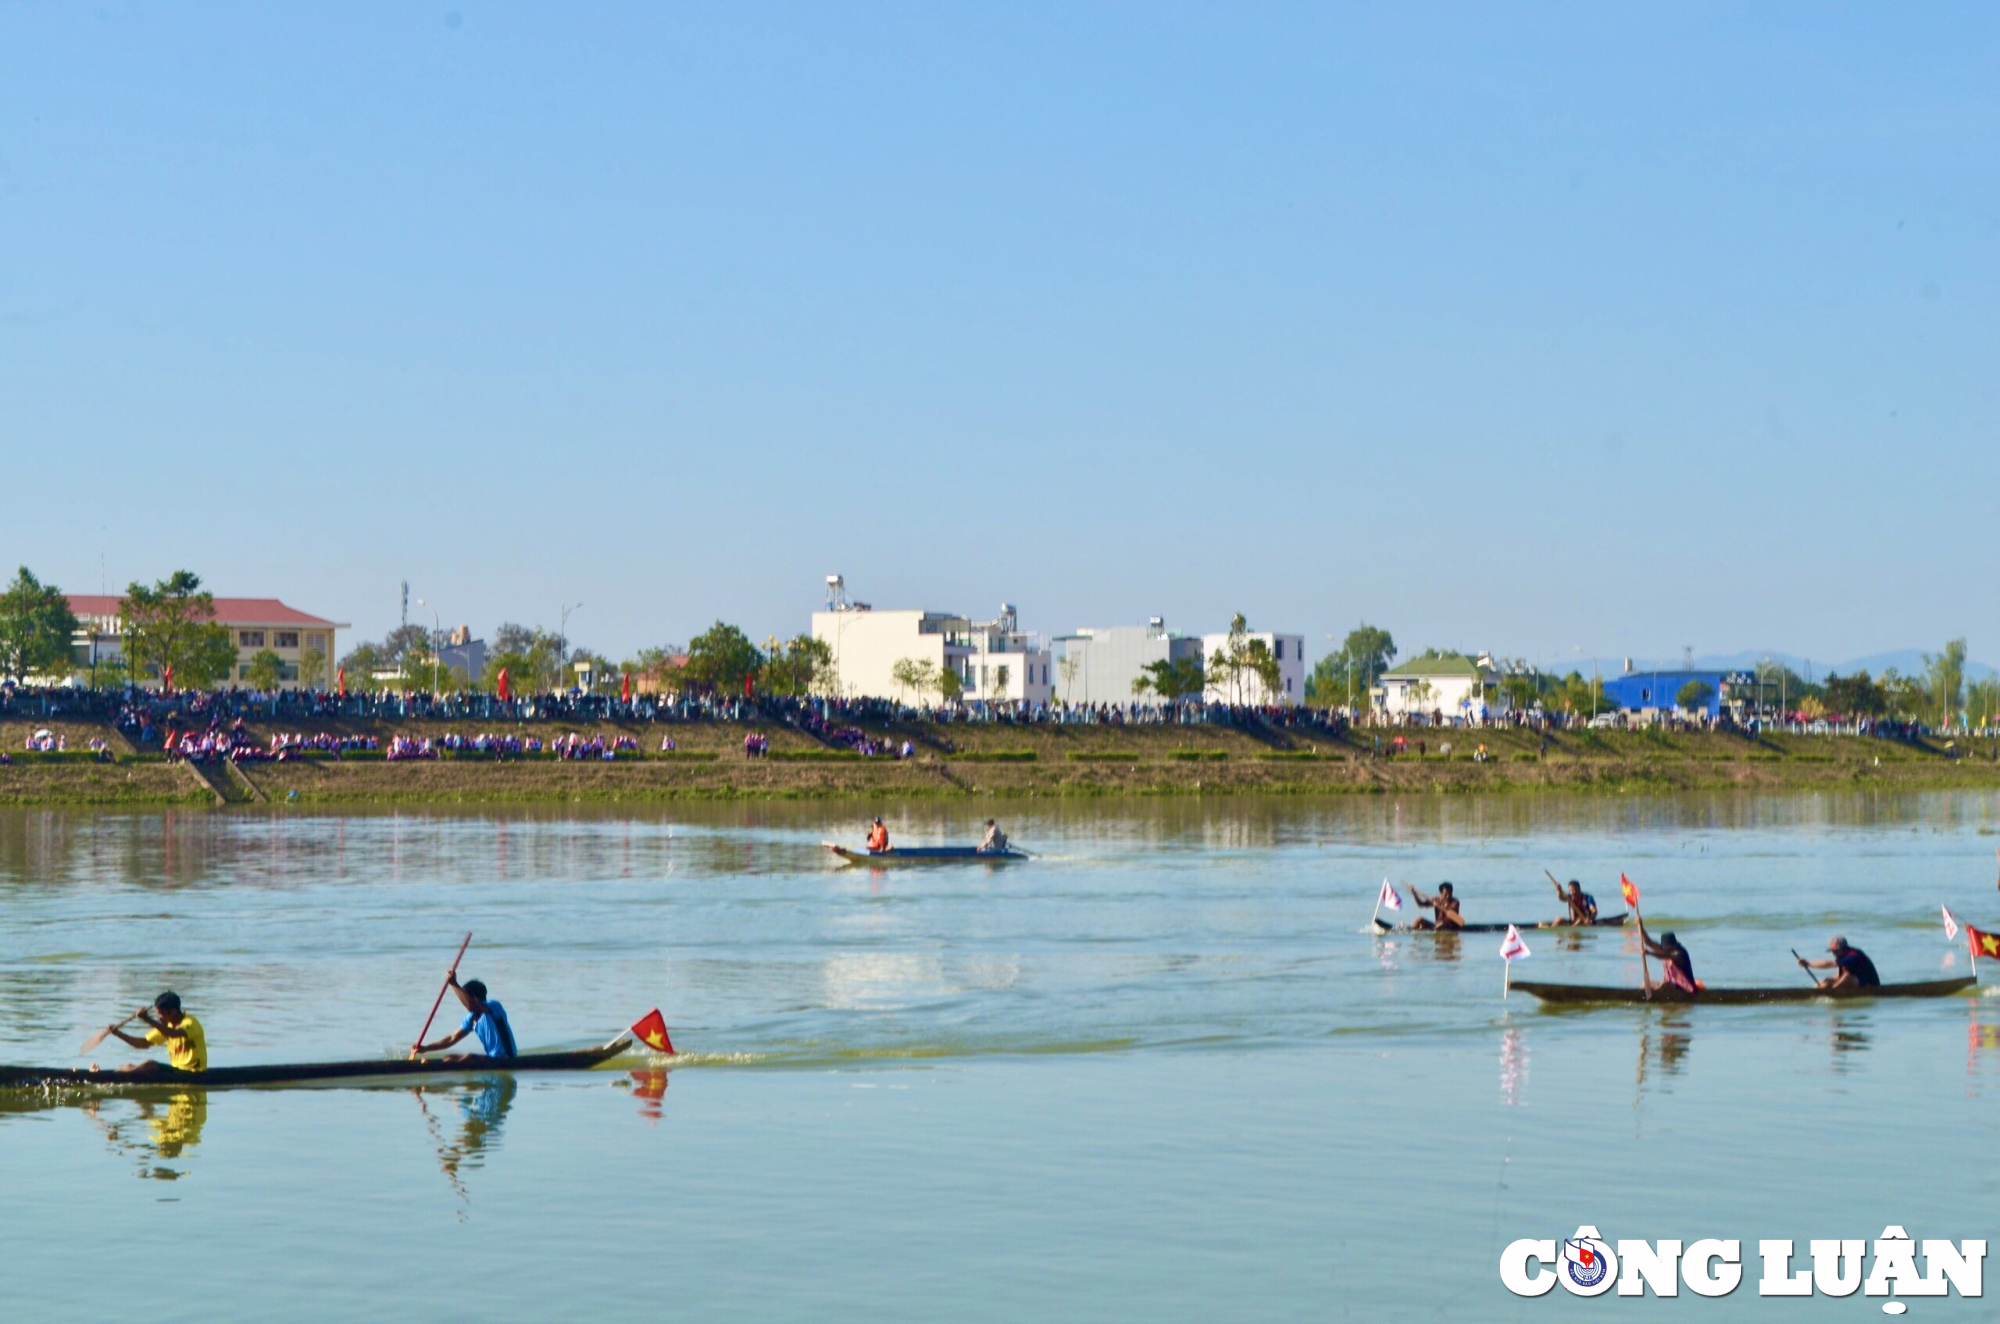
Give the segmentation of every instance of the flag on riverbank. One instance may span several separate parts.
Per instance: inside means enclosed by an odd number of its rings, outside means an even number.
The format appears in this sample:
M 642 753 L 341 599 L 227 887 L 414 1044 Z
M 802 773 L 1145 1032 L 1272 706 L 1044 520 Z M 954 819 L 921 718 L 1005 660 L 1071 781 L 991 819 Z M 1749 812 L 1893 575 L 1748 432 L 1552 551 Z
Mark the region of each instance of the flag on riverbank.
M 1620 876 L 1621 891 L 1624 902 L 1627 907 L 1636 909 L 1639 903 L 1640 895 L 1639 889 L 1622 872 Z
M 662 1013 L 656 1008 L 631 1026 L 631 1032 L 641 1041 L 658 1052 L 673 1055 L 676 1051 L 672 1045 Z
M 1381 886 L 1381 891 L 1378 898 L 1378 906 L 1398 911 L 1402 910 L 1402 903 L 1399 896 L 1389 879 L 1385 877 Z

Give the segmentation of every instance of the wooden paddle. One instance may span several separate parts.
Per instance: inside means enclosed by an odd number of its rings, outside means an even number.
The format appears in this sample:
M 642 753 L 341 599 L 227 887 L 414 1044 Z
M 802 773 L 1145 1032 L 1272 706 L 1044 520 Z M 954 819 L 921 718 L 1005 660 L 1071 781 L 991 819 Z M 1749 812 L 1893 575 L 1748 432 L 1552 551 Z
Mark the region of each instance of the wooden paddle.
M 412 1046 L 413 1050 L 424 1042 L 445 994 L 450 988 L 458 966 L 468 946 L 472 935 L 468 931 L 449 968 L 447 978 L 444 982 L 420 1033 Z
M 1811 970 L 1806 964 L 1805 958 L 1801 957 L 1795 949 L 1789 949 L 1809 979 L 1813 980 L 1817 987 L 1818 978 L 1812 974 Z
M 88 1054 L 98 1047 L 117 1030 L 137 1019 L 151 1008 L 147 1007 L 134 1012 L 113 1026 L 109 1026 L 96 1031 L 81 1045 L 78 1055 L 83 1056 Z

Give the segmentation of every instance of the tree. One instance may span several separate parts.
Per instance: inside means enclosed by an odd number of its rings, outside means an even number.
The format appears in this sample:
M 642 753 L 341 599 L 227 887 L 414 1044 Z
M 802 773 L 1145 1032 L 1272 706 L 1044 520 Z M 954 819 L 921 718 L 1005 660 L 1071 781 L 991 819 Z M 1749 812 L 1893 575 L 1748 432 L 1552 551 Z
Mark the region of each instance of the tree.
M 1063 686 L 1064 698 L 1066 702 L 1071 699 L 1074 683 L 1081 669 L 1081 659 L 1073 655 L 1067 653 L 1058 661 L 1058 673 Z
M 1829 673 L 1824 684 L 1824 698 L 1830 710 L 1838 714 L 1851 717 L 1879 716 L 1888 711 L 1889 698 L 1885 685 L 1872 679 L 1865 669 L 1853 676 L 1845 678 Z
M 1011 676 L 1011 667 L 1006 664 L 1000 664 L 994 668 L 994 690 L 998 697 L 998 701 L 1004 702 L 1008 701 L 1008 693 Z
M 301 650 L 298 666 L 298 678 L 301 684 L 308 688 L 321 688 L 326 680 L 326 654 L 321 650 L 310 647 Z
M 374 674 L 386 666 L 378 644 L 363 641 L 354 647 L 340 660 L 339 669 L 345 672 L 350 689 L 370 689 L 374 687 Z
M 1923 717 L 1927 704 L 1927 689 L 1924 683 L 1912 677 L 1903 676 L 1894 668 L 1885 669 L 1881 682 L 1884 693 L 1884 712 L 1900 719 L 1914 721 Z
M 1200 696 L 1205 688 L 1205 677 L 1201 658 L 1193 657 L 1180 659 L 1163 659 L 1144 665 L 1141 676 L 1135 678 L 1132 686 L 1134 695 L 1142 696 L 1150 692 L 1164 702 L 1178 703 Z
M 1924 661 L 1931 699 L 1940 725 L 1950 726 L 1962 709 L 1965 665 L 1967 656 L 1967 641 L 1962 637 L 1947 642 L 1941 654 L 1924 654 Z
M 903 657 L 891 666 L 891 678 L 900 695 L 907 695 L 918 703 L 938 684 L 936 664 L 929 659 L 917 660 Z
M 1389 632 L 1364 623 L 1349 633 L 1340 649 L 1321 658 L 1308 679 L 1307 692 L 1310 701 L 1321 706 L 1347 705 L 1363 711 L 1368 705 L 1370 691 L 1396 656 L 1396 646 Z
M 151 586 L 131 582 L 121 603 L 125 650 L 134 674 L 164 677 L 171 667 L 174 686 L 186 689 L 208 688 L 232 673 L 238 655 L 229 628 L 214 621 L 213 595 L 202 588 L 199 577 L 182 569 Z
M 66 675 L 72 670 L 73 638 L 79 627 L 65 594 L 54 585 L 44 585 L 24 566 L 19 568 L 16 579 L 0 595 L 0 674 L 23 679 L 31 674 L 47 676 Z
M 1525 711 L 1534 705 L 1540 694 L 1540 677 L 1526 670 L 1513 670 L 1504 675 L 1500 682 L 1500 689 L 1511 709 L 1518 711 Z
M 955 705 L 962 699 L 964 688 L 963 679 L 955 668 L 948 665 L 938 671 L 937 686 L 941 702 Z
M 1993 728 L 1996 715 L 2000 713 L 2000 678 L 1988 677 L 1968 684 L 1967 707 L 1975 729 L 1986 730 Z
M 1232 704 L 1241 704 L 1243 697 L 1245 675 L 1262 677 L 1262 667 L 1255 653 L 1255 646 L 1262 646 L 1262 641 L 1250 640 L 1246 616 L 1240 611 L 1233 616 L 1225 644 L 1216 650 L 1208 661 L 1207 671 L 1209 683 L 1223 690 Z
M 1714 693 L 1713 688 L 1705 681 L 1698 679 L 1690 679 L 1677 692 L 1676 703 L 1683 710 L 1692 711 L 1705 708 Z
M 801 634 L 771 650 L 764 666 L 763 687 L 770 694 L 801 696 L 814 692 L 832 672 L 832 649 L 826 641 L 807 634 Z
M 244 668 L 244 678 L 255 690 L 268 691 L 277 690 L 283 678 L 284 663 L 279 654 L 269 648 L 263 648 L 254 654 Z
M 764 656 L 739 628 L 718 620 L 708 630 L 689 641 L 689 658 L 686 669 L 690 683 L 712 689 L 720 694 L 740 692 L 746 680 L 758 673 L 764 662 Z

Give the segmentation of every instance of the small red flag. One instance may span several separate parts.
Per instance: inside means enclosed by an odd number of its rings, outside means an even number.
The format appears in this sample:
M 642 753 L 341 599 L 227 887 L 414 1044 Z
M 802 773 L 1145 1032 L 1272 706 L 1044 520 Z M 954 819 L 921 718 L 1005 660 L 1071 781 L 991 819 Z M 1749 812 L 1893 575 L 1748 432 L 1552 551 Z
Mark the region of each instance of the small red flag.
M 630 703 L 631 699 L 631 681 L 630 672 L 622 674 L 621 695 L 621 702 Z
M 1640 897 L 1639 889 L 1622 872 L 1620 878 L 1622 895 L 1626 906 L 1637 908 Z
M 338 696 L 344 699 L 347 695 L 347 689 L 345 671 L 344 666 L 337 669 L 337 680 Z
M 498 670 L 497 681 L 497 697 L 502 701 L 509 701 L 511 697 L 508 670 L 504 667 Z
M 656 1008 L 631 1026 L 631 1031 L 639 1040 L 658 1052 L 671 1055 L 676 1052 L 671 1042 L 662 1013 Z
M 2000 936 L 1977 929 L 1969 924 L 1962 925 L 1968 935 L 1971 952 L 1974 957 L 2000 958 Z
M 164 667 L 163 676 L 163 692 L 169 694 L 173 692 L 173 666 L 169 664 Z

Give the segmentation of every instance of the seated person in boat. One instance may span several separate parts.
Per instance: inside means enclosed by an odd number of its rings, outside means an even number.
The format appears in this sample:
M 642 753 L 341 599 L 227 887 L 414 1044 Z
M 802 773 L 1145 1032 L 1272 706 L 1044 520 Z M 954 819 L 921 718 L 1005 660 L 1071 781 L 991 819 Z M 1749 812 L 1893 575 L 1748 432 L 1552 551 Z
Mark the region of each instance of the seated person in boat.
M 142 1051 L 150 1047 L 164 1046 L 168 1053 L 168 1064 L 173 1070 L 191 1072 L 207 1071 L 208 1059 L 204 1030 L 197 1019 L 183 1011 L 180 997 L 170 990 L 160 994 L 149 1009 L 142 1008 L 135 1016 L 148 1026 L 143 1037 L 130 1034 L 117 1027 L 110 1027 L 112 1034 L 125 1044 Z M 156 1072 L 161 1068 L 155 1059 L 121 1068 L 125 1072 Z
M 890 849 L 888 832 L 882 819 L 876 816 L 873 820 L 867 836 L 867 850 L 872 853 L 886 852 Z
M 428 1044 L 420 1043 L 412 1046 L 411 1056 L 449 1049 L 472 1034 L 477 1036 L 484 1057 L 512 1059 L 517 1055 L 514 1036 L 504 1006 L 488 998 L 486 986 L 479 980 L 458 981 L 455 970 L 448 973 L 446 981 L 468 1013 L 457 1031 L 446 1037 Z
M 1428 907 L 1434 910 L 1434 919 L 1418 919 L 1413 927 L 1422 930 L 1456 930 L 1462 928 L 1464 923 L 1460 910 L 1460 904 L 1455 895 L 1453 884 L 1447 881 L 1440 884 L 1438 893 L 1434 896 L 1426 896 L 1413 886 L 1408 887 L 1412 897 L 1418 907 Z
M 1700 987 L 1693 975 L 1690 956 L 1672 931 L 1664 932 L 1656 942 L 1648 935 L 1641 917 L 1639 924 L 1642 947 L 1646 954 L 1662 961 L 1662 978 L 1658 981 L 1647 981 L 1648 990 L 1671 988 L 1690 994 L 1698 993 Z
M 1579 881 L 1574 879 L 1569 882 L 1566 892 L 1561 884 L 1555 884 L 1557 896 L 1568 906 L 1567 918 L 1557 921 L 1558 925 L 1586 926 L 1595 923 L 1598 917 L 1598 907 L 1593 895 L 1583 892 Z
M 986 822 L 984 836 L 978 848 L 979 853 L 1006 853 L 1008 849 L 1008 840 L 1004 832 L 998 828 L 995 820 L 989 818 Z
M 1833 974 L 1816 982 L 1822 990 L 1840 990 L 1879 987 L 1881 981 L 1872 960 L 1859 949 L 1851 947 L 1843 936 L 1836 935 L 1829 941 L 1828 950 L 1832 955 L 1827 959 L 1817 960 L 1798 959 L 1802 968 L 1834 970 Z

